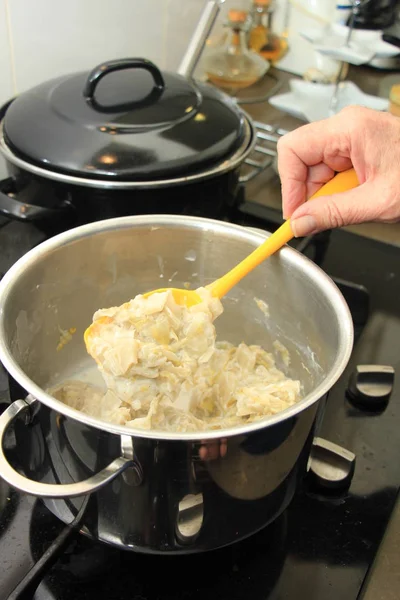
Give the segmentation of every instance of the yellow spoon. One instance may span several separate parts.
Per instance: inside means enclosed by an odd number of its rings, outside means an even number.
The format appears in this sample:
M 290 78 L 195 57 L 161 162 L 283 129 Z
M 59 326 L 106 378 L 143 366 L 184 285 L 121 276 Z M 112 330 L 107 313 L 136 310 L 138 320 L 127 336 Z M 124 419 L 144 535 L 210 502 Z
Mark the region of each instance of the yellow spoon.
M 246 258 L 223 276 L 212 283 L 206 286 L 213 296 L 221 298 L 229 292 L 238 282 L 267 258 L 273 254 L 288 242 L 294 237 L 291 227 L 290 219 L 285 222 L 262 244 Z M 318 190 L 309 200 L 312 200 L 320 196 L 333 194 L 351 190 L 359 185 L 358 178 L 353 168 L 336 175 L 327 183 Z M 199 295 L 193 290 L 189 290 L 174 288 L 162 288 L 143 294 L 143 296 L 147 297 L 155 293 L 164 292 L 170 289 L 177 304 L 181 305 L 192 306 L 202 301 Z

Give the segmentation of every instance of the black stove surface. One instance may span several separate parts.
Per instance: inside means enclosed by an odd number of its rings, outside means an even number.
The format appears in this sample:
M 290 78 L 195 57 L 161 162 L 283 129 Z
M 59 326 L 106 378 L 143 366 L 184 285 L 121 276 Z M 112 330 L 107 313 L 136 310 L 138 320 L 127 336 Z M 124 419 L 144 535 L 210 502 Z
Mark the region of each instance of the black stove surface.
M 318 492 L 305 482 L 284 514 L 270 526 L 246 540 L 227 548 L 201 555 L 166 557 L 132 554 L 97 543 L 76 534 L 68 548 L 41 583 L 34 596 L 35 600 L 54 599 L 161 600 L 174 599 L 287 600 L 305 598 L 312 600 L 354 600 L 362 594 L 363 583 L 376 554 L 397 496 L 400 482 L 399 444 L 400 390 L 396 385 L 386 410 L 380 413 L 367 412 L 352 405 L 345 396 L 349 376 L 359 364 L 391 365 L 397 370 L 400 358 L 400 249 L 341 231 L 320 238 L 319 260 L 328 274 L 338 279 L 356 322 L 357 340 L 348 369 L 331 392 L 320 432 L 321 436 L 356 453 L 356 469 L 349 491 L 329 495 Z M 40 501 L 11 490 L 0 479 L 0 598 L 5 600 L 28 570 L 41 556 L 63 527 Z M 41 233 L 24 225 L 14 223 L 0 228 L 0 271 L 4 272 L 28 247 L 40 242 Z M 305 253 L 315 257 L 315 240 L 300 242 Z M 0 396 L 7 398 L 7 379 L 0 380 Z M 236 219 L 246 224 L 261 225 L 244 217 Z M 273 229 L 272 223 L 263 223 L 266 229 Z M 369 300 L 369 319 L 365 320 Z

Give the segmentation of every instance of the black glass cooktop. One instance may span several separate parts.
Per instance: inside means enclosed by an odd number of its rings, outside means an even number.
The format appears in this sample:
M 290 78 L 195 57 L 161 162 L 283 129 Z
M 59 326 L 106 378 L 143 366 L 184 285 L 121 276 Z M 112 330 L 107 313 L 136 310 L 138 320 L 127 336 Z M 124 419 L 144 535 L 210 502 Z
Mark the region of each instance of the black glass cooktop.
M 398 369 L 400 357 L 400 249 L 340 231 L 335 232 L 319 239 L 319 259 L 327 273 L 336 278 L 348 300 L 356 326 L 357 340 L 348 369 L 331 392 L 319 435 L 356 453 L 355 472 L 349 490 L 323 493 L 306 481 L 287 510 L 270 526 L 246 540 L 227 548 L 200 555 L 169 557 L 142 555 L 123 552 L 74 534 L 68 547 L 44 578 L 33 597 L 37 600 L 51 599 L 164 600 L 170 599 L 289 600 L 355 600 L 361 596 L 365 579 L 376 555 L 399 489 L 400 479 L 399 443 L 400 389 L 396 383 L 386 410 L 366 410 L 364 406 L 355 407 L 345 396 L 350 375 L 358 365 L 390 365 Z M 63 526 L 40 501 L 11 490 L 0 480 L 0 598 L 5 600 L 19 582 L 62 530 Z M 0 228 L 0 271 L 4 272 L 28 246 L 40 242 L 41 233 L 15 223 Z M 315 240 L 306 240 L 300 249 L 315 258 Z M 1 378 L 0 393 L 5 401 L 8 393 L 6 378 Z M 30 593 L 11 598 L 32 598 Z M 265 228 L 272 229 L 271 223 L 264 224 Z

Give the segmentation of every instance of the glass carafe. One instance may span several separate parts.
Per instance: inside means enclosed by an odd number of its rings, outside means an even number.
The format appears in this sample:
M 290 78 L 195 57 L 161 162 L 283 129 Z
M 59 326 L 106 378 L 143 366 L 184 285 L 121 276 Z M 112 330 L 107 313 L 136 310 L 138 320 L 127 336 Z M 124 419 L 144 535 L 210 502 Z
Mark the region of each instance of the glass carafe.
M 252 21 L 252 25 L 249 36 L 249 48 L 253 50 L 269 62 L 273 64 L 280 60 L 286 53 L 288 49 L 287 39 L 274 33 L 273 28 L 273 17 L 275 6 L 273 0 L 253 0 L 250 16 Z
M 204 64 L 204 68 L 209 81 L 221 88 L 234 94 L 241 89 L 248 87 L 257 82 L 265 74 L 269 67 L 269 62 L 265 60 L 247 47 L 247 43 L 246 36 L 249 30 L 250 22 L 245 11 L 231 9 L 229 12 L 227 25 L 230 31 L 226 43 L 222 46 L 212 51 L 205 57 Z

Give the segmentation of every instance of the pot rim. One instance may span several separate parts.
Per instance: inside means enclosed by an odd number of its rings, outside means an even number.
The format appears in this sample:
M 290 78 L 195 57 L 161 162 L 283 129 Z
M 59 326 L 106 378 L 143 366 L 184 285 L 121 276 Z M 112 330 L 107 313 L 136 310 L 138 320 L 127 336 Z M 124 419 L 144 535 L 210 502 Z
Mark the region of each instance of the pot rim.
M 339 346 L 335 360 L 325 379 L 311 392 L 296 404 L 276 414 L 250 424 L 231 428 L 198 432 L 177 433 L 155 430 L 136 429 L 120 425 L 112 424 L 89 416 L 62 403 L 46 392 L 29 378 L 14 359 L 10 350 L 5 342 L 4 307 L 11 289 L 25 269 L 49 252 L 82 238 L 109 231 L 147 226 L 159 226 L 180 227 L 195 226 L 207 232 L 210 228 L 214 231 L 226 234 L 231 232 L 234 236 L 258 245 L 272 234 L 265 232 L 265 234 L 234 224 L 206 218 L 159 214 L 122 217 L 95 222 L 71 229 L 51 238 L 32 249 L 15 263 L 4 276 L 0 284 L 0 360 L 8 372 L 28 393 L 44 404 L 65 416 L 100 430 L 119 435 L 129 435 L 141 438 L 165 440 L 204 441 L 247 434 L 269 427 L 297 415 L 323 397 L 332 387 L 340 377 L 347 365 L 352 351 L 354 334 L 351 314 L 348 306 L 338 287 L 326 273 L 309 259 L 288 245 L 278 252 L 283 257 L 288 257 L 291 263 L 298 267 L 320 287 L 324 288 L 338 316 L 339 338 Z
M 12 164 L 40 177 L 62 183 L 93 188 L 116 190 L 145 189 L 162 188 L 188 184 L 209 179 L 232 170 L 239 166 L 254 148 L 257 142 L 256 130 L 251 118 L 243 110 L 245 131 L 242 144 L 232 155 L 213 166 L 200 172 L 189 175 L 172 178 L 142 181 L 134 180 L 108 180 L 82 177 L 45 169 L 19 157 L 10 149 L 5 140 L 3 129 L 3 121 L 0 122 L 0 154 Z

